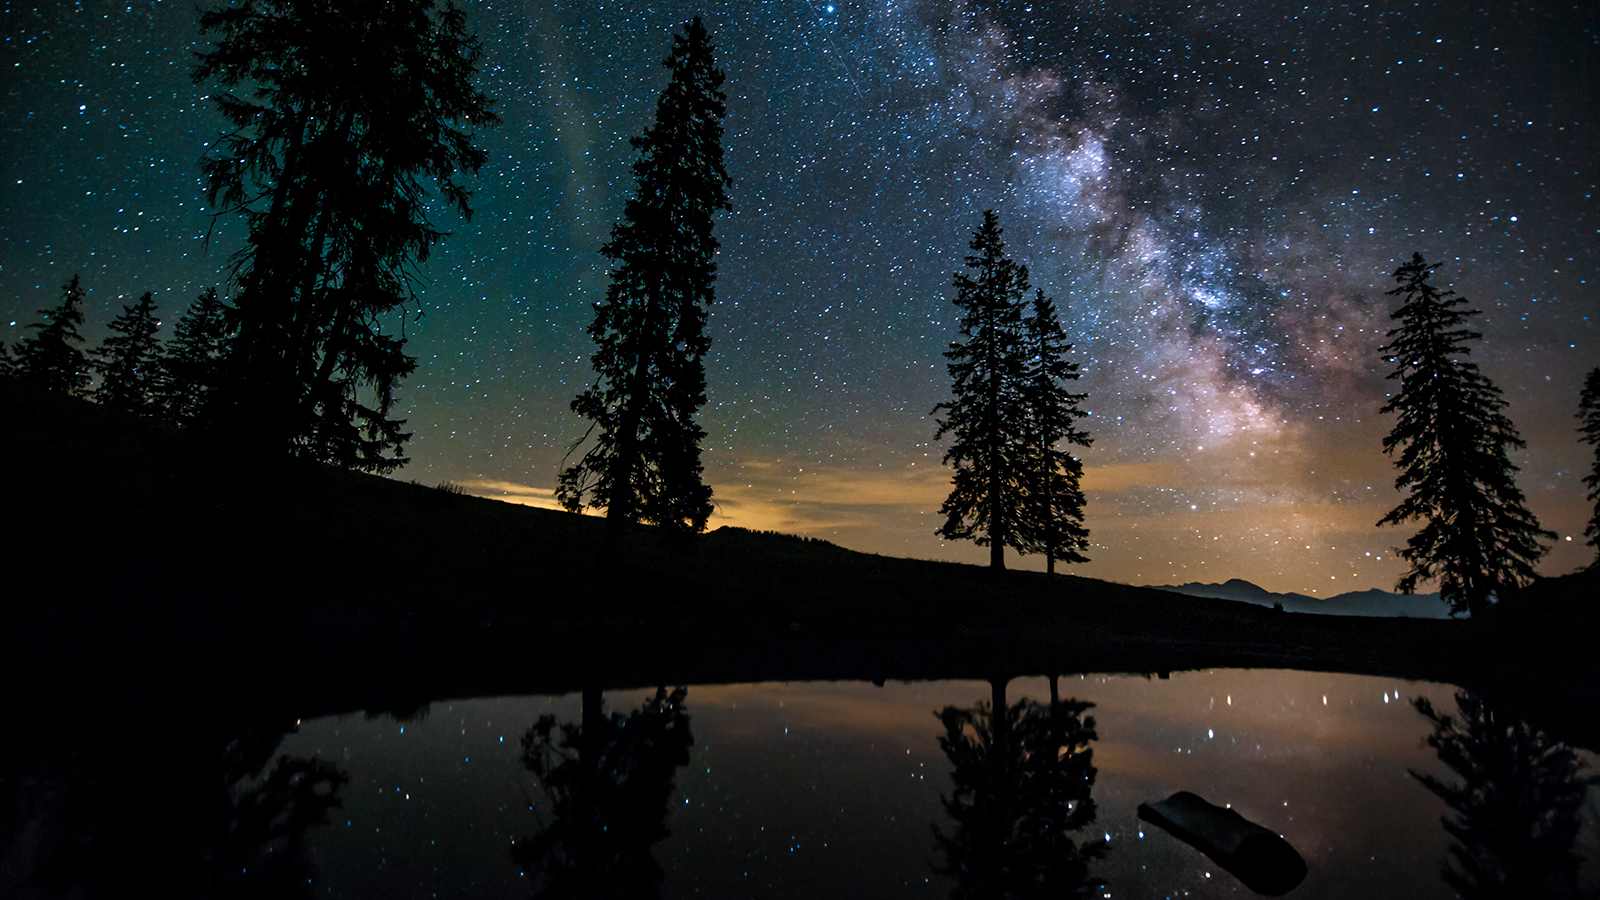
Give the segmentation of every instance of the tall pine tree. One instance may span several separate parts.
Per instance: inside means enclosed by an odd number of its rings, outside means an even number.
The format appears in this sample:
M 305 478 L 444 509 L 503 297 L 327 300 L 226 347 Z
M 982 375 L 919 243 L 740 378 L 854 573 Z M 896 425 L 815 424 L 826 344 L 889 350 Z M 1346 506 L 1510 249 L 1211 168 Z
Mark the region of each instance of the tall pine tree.
M 1592 446 L 1594 457 L 1589 474 L 1582 481 L 1589 489 L 1587 498 L 1594 506 L 1584 534 L 1588 537 L 1588 544 L 1596 548 L 1597 554 L 1595 565 L 1600 565 L 1600 366 L 1587 373 L 1581 394 L 1578 415 L 1582 440 Z
M 101 379 L 93 394 L 95 400 L 110 409 L 137 415 L 147 415 L 154 412 L 159 371 L 159 344 L 155 335 L 160 327 L 152 292 L 145 292 L 134 305 L 125 307 L 109 326 L 110 334 L 89 354 L 92 366 Z
M 472 143 L 469 128 L 497 123 L 489 98 L 472 85 L 481 51 L 459 6 L 427 0 L 322 0 L 245 0 L 203 13 L 200 27 L 216 44 L 199 55 L 193 79 L 221 85 L 212 97 L 233 130 L 221 136 L 202 165 L 209 200 L 220 214 L 240 214 L 246 226 L 247 246 L 233 261 L 237 290 L 227 378 L 217 409 L 259 445 L 346 467 L 386 472 L 404 463 L 405 423 L 393 414 L 398 383 L 416 368 L 404 339 L 385 330 L 413 306 L 417 268 L 444 234 L 429 219 L 428 204 L 435 195 L 463 216 L 470 216 L 470 194 L 456 176 L 479 171 L 486 155 Z
M 629 523 L 644 522 L 692 532 L 702 531 L 711 510 L 711 488 L 703 481 L 699 445 L 705 434 L 694 418 L 707 400 L 703 358 L 710 344 L 703 330 L 714 292 L 718 243 L 712 232 L 716 212 L 731 208 L 726 191 L 731 183 L 723 164 L 724 75 L 715 65 L 711 38 L 697 17 L 678 35 L 664 64 L 672 74 L 658 100 L 654 124 L 632 142 L 640 155 L 633 168 L 637 188 L 601 253 L 612 262 L 607 292 L 588 330 L 597 347 L 591 358 L 597 381 L 574 400 L 571 408 L 591 424 L 574 449 L 594 438 L 583 456 L 560 474 L 558 496 L 567 508 L 605 507 L 612 542 Z
M 1076 421 L 1088 415 L 1079 407 L 1087 394 L 1069 392 L 1066 384 L 1079 378 L 1079 365 L 1067 357 L 1073 346 L 1068 342 L 1053 301 L 1041 289 L 1035 292 L 1030 315 L 1023 322 L 1024 351 L 1027 359 L 1021 391 L 1028 425 L 1025 437 L 1027 459 L 1026 494 L 1020 544 L 1026 551 L 1045 554 L 1047 573 L 1054 574 L 1056 559 L 1070 563 L 1087 562 L 1088 531 L 1084 524 L 1085 497 L 1081 489 L 1082 463 L 1067 447 L 1092 445 L 1090 434 L 1079 428 Z
M 1028 412 L 1023 389 L 1028 369 L 1022 331 L 1024 301 L 1029 289 L 1028 270 L 1007 257 L 998 218 L 990 209 L 970 244 L 972 254 L 965 258 L 966 271 L 954 274 L 955 304 L 963 310 L 959 325 L 962 340 L 952 342 L 945 354 L 952 383 L 952 400 L 935 405 L 936 439 L 954 435 L 942 461 L 953 468 L 952 489 L 940 510 L 947 520 L 935 533 L 949 540 L 971 540 L 990 549 L 990 568 L 1003 571 L 1005 547 L 1027 548 L 1024 502 L 1030 478 L 1027 434 Z
M 1555 536 L 1541 528 L 1515 482 L 1516 468 L 1507 451 L 1525 446 L 1511 421 L 1501 412 L 1507 405 L 1498 389 L 1468 358 L 1471 342 L 1483 337 L 1466 326 L 1477 311 L 1464 308 L 1466 301 L 1451 290 L 1442 291 L 1429 280 L 1437 267 L 1416 254 L 1394 272 L 1398 286 L 1387 293 L 1404 298 L 1382 352 L 1395 368 L 1387 377 L 1400 385 L 1380 411 L 1396 413 L 1396 423 L 1382 445 L 1401 471 L 1394 484 L 1407 496 L 1377 524 L 1384 525 L 1420 520 L 1423 526 L 1398 553 L 1410 565 L 1397 588 L 1411 594 L 1422 581 L 1438 578 L 1440 594 L 1453 612 L 1480 616 L 1489 608 L 1492 596 L 1503 596 L 1534 578 L 1534 564 L 1546 550 L 1539 541 Z
M 229 335 L 225 305 L 219 298 L 216 287 L 201 292 L 175 324 L 172 336 L 161 352 L 157 402 L 163 415 L 179 425 L 191 425 L 200 417 L 211 394 L 220 383 L 222 362 L 226 353 Z
M 84 342 L 79 330 L 84 320 L 83 306 L 85 294 L 76 273 L 63 288 L 62 302 L 57 307 L 37 310 L 41 320 L 28 327 L 34 332 L 17 345 L 12 371 L 18 380 L 42 391 L 72 395 L 83 395 L 92 379 L 89 363 L 80 345 Z

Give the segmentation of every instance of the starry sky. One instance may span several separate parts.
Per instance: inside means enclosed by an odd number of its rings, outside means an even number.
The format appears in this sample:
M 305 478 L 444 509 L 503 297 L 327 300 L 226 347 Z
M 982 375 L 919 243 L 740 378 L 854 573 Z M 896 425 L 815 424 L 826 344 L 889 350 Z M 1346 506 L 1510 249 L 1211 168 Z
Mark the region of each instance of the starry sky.
M 1391 584 L 1402 568 L 1390 553 L 1410 532 L 1372 526 L 1397 498 L 1381 447 L 1389 272 L 1414 250 L 1445 263 L 1439 275 L 1485 311 L 1478 362 L 1503 388 L 1529 449 L 1518 457 L 1531 507 L 1560 536 L 1543 570 L 1562 573 L 1584 562 L 1583 448 L 1573 419 L 1582 372 L 1599 362 L 1597 268 L 1600 245 L 1600 8 L 1589 2 L 1213 3 L 932 0 L 752 0 L 636 3 L 528 0 L 466 4 L 484 46 L 482 81 L 506 121 L 480 140 L 488 152 L 470 223 L 438 216 L 454 233 L 427 263 L 422 318 L 401 323 L 421 366 L 401 394 L 414 436 L 404 479 L 457 482 L 480 494 L 547 506 L 564 450 L 583 430 L 567 404 L 589 378 L 587 324 L 605 281 L 599 248 L 631 189 L 628 139 L 649 123 L 671 29 L 698 12 L 712 30 L 728 80 L 727 160 L 735 209 L 719 221 L 721 279 L 710 322 L 706 462 L 720 523 L 780 529 L 879 553 L 977 561 L 982 551 L 933 536 L 948 478 L 927 412 L 949 392 L 942 351 L 957 329 L 949 281 L 985 208 L 998 209 L 1012 253 L 1057 300 L 1083 367 L 1095 445 L 1084 453 L 1092 561 L 1074 571 L 1139 584 L 1246 577 L 1272 589 L 1324 594 Z M 96 340 L 121 304 L 151 289 L 170 320 L 202 288 L 219 282 L 240 230 L 223 222 L 212 236 L 196 164 L 221 122 L 186 74 L 198 39 L 193 2 L 0 3 L 0 338 L 10 345 L 74 271 L 89 289 L 88 336 Z

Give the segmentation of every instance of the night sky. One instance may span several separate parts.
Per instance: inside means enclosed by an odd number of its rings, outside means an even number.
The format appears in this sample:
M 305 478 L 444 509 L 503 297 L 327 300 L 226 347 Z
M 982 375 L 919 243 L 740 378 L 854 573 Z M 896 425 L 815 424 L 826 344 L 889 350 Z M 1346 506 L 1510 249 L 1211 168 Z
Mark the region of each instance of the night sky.
M 564 449 L 584 428 L 566 405 L 589 378 L 587 325 L 604 283 L 600 245 L 631 189 L 629 138 L 649 123 L 670 31 L 696 12 L 706 17 L 728 78 L 727 154 L 735 209 L 719 221 L 721 277 L 710 323 L 707 471 L 719 508 L 712 521 L 823 536 L 849 547 L 910 556 L 978 560 L 982 551 L 933 537 L 948 478 L 927 412 L 949 392 L 942 351 L 957 331 L 949 281 L 985 208 L 998 209 L 1011 250 L 1058 301 L 1084 369 L 1095 445 L 1084 453 L 1093 562 L 1073 571 L 1140 584 L 1246 577 L 1272 589 L 1324 593 L 1391 584 L 1402 567 L 1389 554 L 1410 532 L 1372 527 L 1397 497 L 1381 446 L 1389 274 L 1413 250 L 1445 263 L 1439 274 L 1484 311 L 1479 363 L 1504 390 L 1528 446 L 1520 482 L 1544 525 L 1562 535 L 1542 570 L 1562 573 L 1584 562 L 1583 448 L 1573 420 L 1582 372 L 1599 362 L 1600 8 L 1593 3 L 1284 4 L 913 0 L 468 3 L 485 51 L 482 85 L 501 102 L 470 224 L 437 214 L 454 232 L 425 268 L 424 317 L 402 324 L 421 365 L 401 394 L 414 436 L 402 478 L 463 483 L 478 493 L 547 504 Z M 74 271 L 89 289 L 89 337 L 96 340 L 121 304 L 152 289 L 169 322 L 203 287 L 217 283 L 241 232 L 224 224 L 204 247 L 210 219 L 195 166 L 221 121 L 187 75 L 198 37 L 194 2 L 0 3 L 0 339 L 11 345 Z

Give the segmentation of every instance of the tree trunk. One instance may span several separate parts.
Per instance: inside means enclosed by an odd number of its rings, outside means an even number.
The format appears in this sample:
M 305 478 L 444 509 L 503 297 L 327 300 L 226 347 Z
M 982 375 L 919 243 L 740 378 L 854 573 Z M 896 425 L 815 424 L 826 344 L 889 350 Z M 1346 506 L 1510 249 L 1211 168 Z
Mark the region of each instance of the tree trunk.
M 612 497 L 607 498 L 607 542 L 613 548 L 619 546 L 625 530 L 638 519 L 639 499 L 634 490 L 634 474 L 641 468 L 639 436 L 649 385 L 649 351 L 655 340 L 655 322 L 660 304 L 660 285 L 661 275 L 658 271 L 648 282 L 644 299 L 646 304 L 635 343 L 634 367 L 629 379 L 628 394 L 614 460 Z M 617 478 L 614 471 L 619 468 L 625 477 Z
M 990 545 L 990 566 L 992 571 L 1000 572 L 1005 570 L 1004 553 L 1006 538 L 1005 512 L 1002 502 L 1001 444 L 1003 440 L 1000 430 L 1000 399 L 1002 386 L 999 369 L 1001 354 L 996 344 L 998 337 L 991 331 L 986 350 L 989 364 L 988 405 L 988 498 L 989 510 L 988 537 Z
M 1047 549 L 1046 553 L 1047 571 L 1047 575 L 1053 575 L 1055 570 L 1055 560 L 1053 551 Z
M 991 692 L 991 713 L 992 731 L 997 747 L 1005 747 L 1009 737 L 1009 719 L 1007 711 L 1006 686 L 1008 679 L 997 677 L 990 680 Z
M 601 842 L 597 830 L 600 825 L 597 813 L 600 778 L 599 767 L 606 735 L 601 689 L 597 687 L 584 687 L 582 691 L 582 705 L 579 747 L 580 783 L 574 804 L 580 826 L 579 837 L 573 850 L 577 858 L 577 869 L 581 872 L 589 871 Z
M 603 693 L 598 687 L 585 687 L 582 691 L 582 712 L 581 727 L 587 743 L 591 737 L 597 737 L 601 719 L 603 715 Z

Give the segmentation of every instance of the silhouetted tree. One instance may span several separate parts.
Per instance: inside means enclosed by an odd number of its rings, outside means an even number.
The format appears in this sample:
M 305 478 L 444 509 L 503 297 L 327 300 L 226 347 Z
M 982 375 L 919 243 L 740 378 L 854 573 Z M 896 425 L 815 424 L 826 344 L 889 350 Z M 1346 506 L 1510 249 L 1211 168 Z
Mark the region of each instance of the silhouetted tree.
M 1446 804 L 1448 814 L 1441 822 L 1453 841 L 1442 869 L 1443 880 L 1467 900 L 1507 900 L 1527 897 L 1578 898 L 1581 857 L 1573 849 L 1581 827 L 1580 810 L 1589 787 L 1600 780 L 1583 774 L 1585 766 L 1574 749 L 1478 694 L 1462 690 L 1456 694 L 1459 717 L 1438 713 L 1427 698 L 1417 698 L 1413 705 L 1434 727 L 1426 742 L 1462 781 L 1453 783 L 1413 771 L 1412 775 Z
M 1600 564 L 1600 366 L 1587 373 L 1581 394 L 1578 415 L 1582 440 L 1592 446 L 1594 456 L 1589 473 L 1582 482 L 1589 488 L 1587 499 L 1594 505 L 1585 532 L 1589 544 L 1597 550 L 1596 564 Z
M 161 873 L 162 896 L 243 900 L 285 900 L 317 894 L 316 869 L 307 846 L 308 835 L 336 809 L 348 774 L 324 759 L 281 753 L 287 729 L 262 723 L 239 729 L 207 720 L 167 723 L 162 742 L 129 738 L 149 721 L 127 709 L 78 722 L 52 722 L 49 736 L 9 742 L 5 776 L 0 778 L 0 799 L 8 800 L 0 814 L 0 895 L 17 898 L 118 896 L 127 892 L 128 881 L 170 859 L 183 861 Z
M 218 82 L 213 99 L 233 129 L 219 138 L 202 164 L 209 202 L 222 214 L 239 213 L 245 222 L 248 244 L 233 260 L 238 289 L 231 318 L 236 329 L 219 410 L 262 445 L 346 467 L 385 472 L 405 463 L 403 421 L 392 415 L 397 384 L 416 368 L 403 338 L 384 333 L 385 318 L 402 317 L 413 300 L 416 269 L 445 234 L 432 224 L 427 207 L 434 193 L 463 216 L 470 216 L 470 194 L 456 175 L 477 172 L 486 157 L 472 142 L 467 128 L 496 124 L 490 99 L 472 85 L 481 51 L 459 6 L 422 0 L 300 2 L 296 0 L 246 0 L 203 13 L 200 29 L 216 43 L 198 55 L 195 83 Z
M 201 414 L 212 392 L 221 383 L 221 369 L 229 338 L 226 307 L 219 297 L 216 288 L 212 287 L 201 292 L 175 324 L 172 337 L 165 343 L 159 362 L 158 403 L 164 416 L 181 425 L 192 424 Z
M 1106 851 L 1103 842 L 1080 842 L 1074 836 L 1095 821 L 1097 810 L 1091 795 L 1096 775 L 1090 744 L 1096 739 L 1094 717 L 1085 715 L 1093 704 L 1073 699 L 1054 703 L 1048 708 L 1026 700 L 1013 705 L 1006 704 L 1003 680 L 991 681 L 992 702 L 968 708 L 946 707 L 937 714 L 945 730 L 938 743 L 952 766 L 953 790 L 940 801 L 956 827 L 949 833 L 935 825 L 935 840 L 942 859 L 937 871 L 954 877 L 953 898 L 1049 898 L 1092 896 L 1105 885 L 1091 874 L 1090 865 Z
M 554 716 L 542 716 L 523 738 L 523 763 L 543 788 L 551 818 L 540 833 L 513 843 L 512 856 L 526 870 L 538 898 L 641 898 L 658 896 L 663 872 L 651 853 L 652 847 L 669 835 L 665 822 L 677 770 L 687 764 L 693 740 L 685 704 L 686 689 L 680 687 L 669 692 L 662 688 L 638 709 L 625 715 L 604 713 L 599 690 L 584 690 L 581 724 L 557 724 Z
M 1487 610 L 1491 598 L 1522 586 L 1534 577 L 1533 565 L 1545 551 L 1539 540 L 1555 536 L 1540 527 L 1514 480 L 1517 467 L 1508 459 L 1508 449 L 1525 446 L 1511 421 L 1502 412 L 1506 405 L 1498 388 L 1468 359 L 1469 343 L 1482 337 L 1465 326 L 1479 312 L 1462 308 L 1466 301 L 1450 290 L 1442 291 L 1429 281 L 1438 264 L 1429 264 L 1418 253 L 1394 272 L 1398 286 L 1387 293 L 1405 298 L 1392 317 L 1400 324 L 1388 332 L 1389 343 L 1380 349 L 1395 368 L 1387 377 L 1400 385 L 1380 411 L 1397 413 L 1396 424 L 1383 443 L 1385 454 L 1398 454 L 1396 487 L 1408 494 L 1378 525 L 1422 520 L 1423 526 L 1398 553 L 1410 564 L 1397 589 L 1411 594 L 1421 581 L 1438 577 L 1440 593 L 1454 614 L 1466 611 L 1476 616 Z
M 278 755 L 285 731 L 256 730 L 229 737 L 222 756 L 222 821 L 210 832 L 216 839 L 207 856 L 213 880 L 211 896 L 235 898 L 281 898 L 313 896 L 316 869 L 305 849 L 305 840 L 312 827 L 327 824 L 330 811 L 341 807 L 340 793 L 350 776 L 334 764 L 316 757 Z
M 952 489 L 940 510 L 947 520 L 935 533 L 949 540 L 971 540 L 990 549 L 990 566 L 1003 571 L 1005 546 L 1026 547 L 1022 518 L 1030 462 L 1027 446 L 1028 409 L 1023 392 L 1027 369 L 1022 329 L 1022 312 L 1029 285 L 1028 270 L 1007 257 L 997 216 L 991 209 L 975 234 L 964 264 L 969 271 L 954 274 L 955 304 L 963 310 L 959 325 L 962 340 L 952 342 L 945 354 L 952 383 L 952 399 L 934 406 L 937 425 L 936 439 L 954 434 L 943 461 L 953 467 Z
M 714 292 L 718 243 L 712 232 L 715 213 L 731 208 L 726 192 L 730 181 L 723 164 L 724 75 L 715 65 L 710 37 L 698 17 L 677 35 L 665 64 L 672 73 L 658 100 L 654 124 L 631 142 L 641 155 L 633 167 L 637 187 L 601 253 L 612 262 L 607 291 L 588 330 L 597 347 L 591 359 L 597 380 L 574 400 L 571 408 L 591 424 L 572 450 L 594 437 L 584 456 L 560 474 L 558 496 L 566 508 L 605 507 L 613 542 L 627 525 L 640 521 L 697 532 L 703 529 L 711 510 L 711 488 L 703 482 L 699 443 L 705 434 L 694 418 L 707 399 L 703 359 L 710 343 L 703 329 Z
M 89 385 L 91 372 L 88 360 L 79 346 L 84 342 L 78 330 L 84 322 L 83 304 L 85 293 L 76 274 L 63 287 L 62 301 L 57 307 L 37 310 L 41 320 L 28 327 L 36 333 L 26 336 L 16 348 L 12 371 L 19 380 L 43 391 L 72 395 L 82 395 Z
M 1079 378 L 1078 365 L 1066 357 L 1071 349 L 1052 300 L 1041 290 L 1036 290 L 1030 314 L 1023 322 L 1024 352 L 1027 358 L 1021 390 L 1028 424 L 1025 440 L 1028 460 L 1024 506 L 1019 544 L 1025 551 L 1045 554 L 1047 573 L 1053 574 L 1057 558 L 1070 563 L 1087 562 L 1088 531 L 1083 522 L 1084 495 L 1081 489 L 1082 462 L 1061 445 L 1089 447 L 1093 439 L 1077 426 L 1077 420 L 1088 415 L 1079 406 L 1087 394 L 1068 392 L 1066 384 Z
M 155 411 L 155 400 L 159 375 L 157 331 L 160 327 L 152 292 L 145 292 L 133 306 L 124 306 L 122 311 L 109 325 L 109 334 L 89 355 L 92 368 L 102 379 L 93 392 L 93 398 L 107 408 L 138 415 L 146 415 Z
M 10 349 L 4 342 L 0 342 L 0 378 L 11 377 L 14 363 Z

